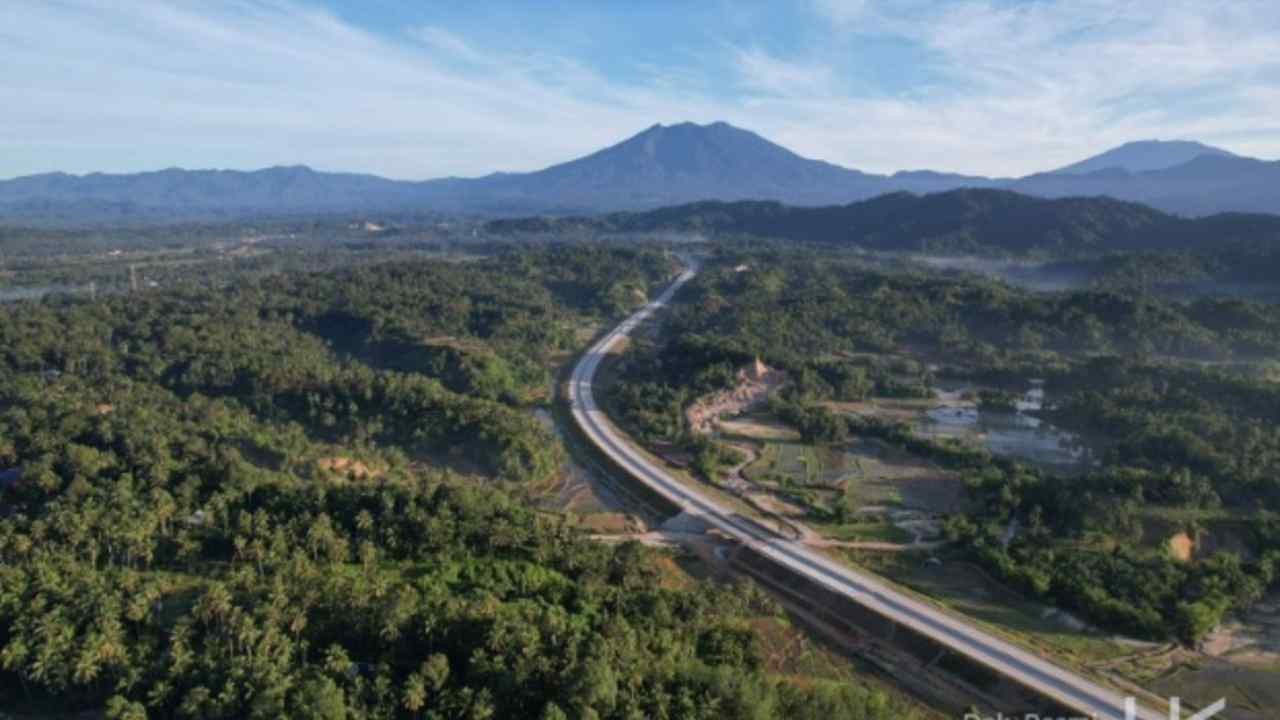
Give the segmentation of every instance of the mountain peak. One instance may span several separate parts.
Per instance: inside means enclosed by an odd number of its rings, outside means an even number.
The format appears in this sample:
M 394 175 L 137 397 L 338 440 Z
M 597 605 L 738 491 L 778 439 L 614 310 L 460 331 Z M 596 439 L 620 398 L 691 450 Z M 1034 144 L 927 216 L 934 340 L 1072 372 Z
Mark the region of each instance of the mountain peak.
M 773 184 L 795 176 L 824 172 L 835 166 L 804 158 L 754 133 L 722 122 L 701 125 L 690 121 L 669 125 L 657 124 L 616 144 L 582 158 L 548 168 L 535 175 L 554 178 L 572 176 L 580 180 L 593 178 L 661 190 L 662 183 L 695 184 L 709 197 L 741 194 L 733 189 L 737 183 L 745 179 Z
M 692 121 L 683 121 L 667 125 L 660 123 L 656 123 L 647 130 L 664 129 L 674 129 L 678 128 L 707 130 L 729 128 L 739 130 L 743 129 L 737 128 L 726 121 L 713 121 L 709 123 L 703 124 L 696 123 Z
M 1053 174 L 1083 175 L 1118 170 L 1135 173 L 1163 170 L 1181 165 L 1203 156 L 1236 157 L 1234 154 L 1222 149 L 1194 141 L 1176 140 L 1167 141 L 1151 139 L 1129 142 L 1077 163 L 1052 171 Z
M 280 165 L 272 166 L 261 171 L 268 174 L 292 176 L 298 176 L 315 175 L 317 172 L 307 165 L 297 164 L 293 165 Z

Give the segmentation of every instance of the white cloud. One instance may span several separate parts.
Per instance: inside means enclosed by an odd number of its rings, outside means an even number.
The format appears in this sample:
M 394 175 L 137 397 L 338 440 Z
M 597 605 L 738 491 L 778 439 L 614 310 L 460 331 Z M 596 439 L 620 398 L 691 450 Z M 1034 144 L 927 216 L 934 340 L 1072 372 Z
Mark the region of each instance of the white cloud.
M 463 61 L 483 64 L 486 59 L 485 55 L 476 49 L 463 38 L 441 27 L 429 26 L 422 26 L 409 29 L 408 35 L 434 50 Z
M 839 25 L 845 25 L 863 19 L 869 9 L 868 0 L 814 0 L 813 6 L 821 13 Z
M 1246 149 L 1232 138 L 1251 134 L 1251 148 L 1275 156 L 1280 138 L 1276 133 L 1274 91 L 1280 81 L 1280 4 L 1267 0 L 1209 3 L 1198 0 L 1047 0 L 1019 3 L 976 0 L 942 3 L 898 2 L 833 2 L 818 2 L 818 8 L 840 32 L 889 36 L 910 42 L 935 57 L 929 68 L 937 79 L 917 92 L 902 92 L 889 101 L 847 103 L 848 109 L 867 118 L 860 130 L 889 117 L 904 123 L 902 132 L 883 137 L 886 142 L 911 137 L 927 144 L 896 145 L 891 153 L 865 152 L 864 163 L 883 168 L 909 164 L 1019 173 L 1056 166 L 1120 142 L 1147 137 L 1193 137 Z M 813 109 L 829 106 L 829 98 L 808 98 Z M 941 151 L 948 153 L 952 162 L 928 163 Z
M 643 80 L 622 81 L 583 60 L 553 51 L 495 48 L 439 25 L 407 28 L 395 36 L 375 35 L 322 11 L 280 0 L 241 0 L 219 3 L 5 0 L 0 18 L 0 177 L 51 169 L 131 171 L 168 165 L 246 167 L 296 162 L 410 178 L 533 169 L 595 150 L 655 122 L 726 120 L 753 129 L 806 155 L 872 171 L 923 168 L 1014 175 L 1061 165 L 1120 142 L 1147 137 L 1191 137 L 1268 158 L 1280 154 L 1280 3 L 1264 0 L 1209 3 L 1198 0 L 1040 0 L 1030 3 L 978 0 L 936 3 L 919 0 L 815 0 L 814 7 L 829 28 L 793 55 L 753 44 L 749 16 L 738 17 L 720 41 L 678 62 L 641 68 Z M 879 58 L 866 49 L 868 38 L 889 38 L 913 48 L 926 65 L 906 75 L 913 84 L 871 92 L 848 80 Z
M 758 48 L 742 49 L 734 48 L 734 59 L 742 82 L 749 90 L 770 95 L 794 96 L 799 94 L 816 95 L 829 95 L 835 92 L 831 68 L 822 65 L 782 60 Z
M 0 136 L 11 140 L 0 164 L 0 176 L 55 169 L 131 171 L 169 165 L 239 167 L 305 162 L 326 168 L 351 169 L 411 178 L 537 168 L 616 140 L 651 123 L 656 111 L 663 119 L 679 118 L 683 107 L 706 118 L 698 101 L 612 84 L 571 58 L 529 52 L 513 58 L 437 29 L 420 28 L 401 41 L 368 33 L 319 11 L 284 2 L 186 4 L 157 2 L 52 4 L 20 1 L 6 3 L 0 29 Z

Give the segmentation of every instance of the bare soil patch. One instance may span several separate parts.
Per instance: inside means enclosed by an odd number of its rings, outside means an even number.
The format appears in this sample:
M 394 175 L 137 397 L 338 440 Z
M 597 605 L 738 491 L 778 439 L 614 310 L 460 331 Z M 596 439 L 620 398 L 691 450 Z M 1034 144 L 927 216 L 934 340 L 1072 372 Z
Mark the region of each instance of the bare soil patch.
M 624 534 L 640 532 L 644 532 L 644 524 L 637 518 L 627 513 L 611 512 L 597 512 L 579 516 L 577 523 L 579 527 L 590 532 L 600 534 Z
M 1193 558 L 1196 546 L 1195 542 L 1187 532 L 1181 532 L 1169 538 L 1167 544 L 1170 554 L 1176 559 L 1185 562 L 1189 561 Z
M 747 493 L 745 497 L 765 511 L 779 516 L 793 518 L 803 517 L 807 514 L 805 509 L 769 494 L 758 492 L 754 493 Z
M 1280 669 L 1280 594 L 1273 594 L 1241 615 L 1228 619 L 1203 642 L 1202 649 L 1206 654 L 1223 659 L 1241 667 Z M 1276 679 L 1280 684 L 1280 673 Z
M 768 415 L 754 414 L 731 419 L 722 419 L 719 423 L 720 434 L 727 437 L 733 436 L 760 441 L 795 441 L 800 439 L 799 433 L 792 428 L 779 422 Z
M 757 359 L 753 364 L 739 370 L 735 387 L 717 392 L 696 401 L 686 410 L 686 419 L 691 432 L 698 434 L 708 434 L 719 429 L 720 418 L 726 416 L 736 416 L 762 405 L 770 393 L 782 385 L 786 378 L 785 373 L 767 367 Z
M 923 412 L 939 405 L 937 399 L 911 399 L 874 398 L 856 402 L 843 402 L 829 401 L 821 404 L 837 414 L 853 414 L 893 421 L 908 423 L 915 421 Z
M 363 462 L 349 457 L 341 456 L 318 459 L 316 464 L 322 470 L 329 471 L 356 480 L 370 479 L 379 477 L 383 474 L 382 470 L 371 468 Z

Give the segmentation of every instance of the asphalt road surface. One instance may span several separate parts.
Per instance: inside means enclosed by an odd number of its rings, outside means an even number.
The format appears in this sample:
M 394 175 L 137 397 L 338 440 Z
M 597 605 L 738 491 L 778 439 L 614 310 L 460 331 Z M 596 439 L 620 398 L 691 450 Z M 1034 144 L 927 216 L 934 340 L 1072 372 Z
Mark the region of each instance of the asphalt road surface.
M 596 343 L 582 357 L 571 375 L 570 396 L 573 417 L 589 438 L 620 467 L 677 506 L 783 566 L 945 646 L 1066 707 L 1101 720 L 1126 720 L 1126 699 L 1118 693 L 989 634 L 973 624 L 900 591 L 875 576 L 841 565 L 798 543 L 782 537 L 686 485 L 636 449 L 608 419 L 594 400 L 592 382 L 601 361 L 611 348 L 662 307 L 698 272 L 696 265 L 683 273 L 657 299 L 645 306 Z M 1143 720 L 1168 720 L 1164 715 L 1140 706 L 1133 717 Z

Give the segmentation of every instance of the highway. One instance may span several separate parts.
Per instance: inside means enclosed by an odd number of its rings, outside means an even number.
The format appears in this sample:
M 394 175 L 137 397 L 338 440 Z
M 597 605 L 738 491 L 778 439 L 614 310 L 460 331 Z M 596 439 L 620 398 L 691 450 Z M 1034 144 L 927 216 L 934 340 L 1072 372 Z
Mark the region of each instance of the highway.
M 1122 695 L 995 636 L 961 618 L 911 596 L 871 574 L 844 566 L 797 542 L 782 537 L 729 509 L 676 478 L 636 449 L 609 420 L 594 399 L 592 382 L 601 362 L 611 348 L 671 300 L 678 290 L 697 274 L 697 265 L 683 272 L 658 298 L 642 308 L 597 342 L 581 358 L 571 374 L 569 395 L 573 417 L 590 440 L 621 468 L 678 507 L 784 567 L 942 645 L 1074 711 L 1101 720 L 1126 720 L 1126 700 Z M 1138 706 L 1133 717 L 1138 720 L 1168 720 L 1163 714 Z

